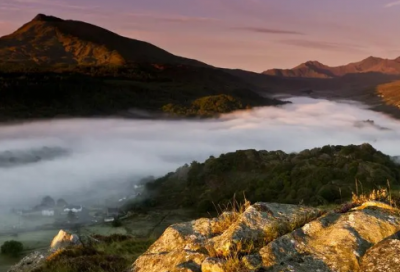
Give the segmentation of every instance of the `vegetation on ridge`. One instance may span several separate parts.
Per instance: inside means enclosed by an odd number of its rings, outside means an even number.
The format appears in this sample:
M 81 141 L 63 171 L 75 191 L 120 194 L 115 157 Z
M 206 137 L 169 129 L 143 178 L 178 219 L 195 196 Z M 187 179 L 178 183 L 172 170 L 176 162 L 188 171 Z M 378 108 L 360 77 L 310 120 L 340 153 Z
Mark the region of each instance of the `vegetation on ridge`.
M 298 204 L 321 205 L 332 203 L 342 203 L 350 199 L 355 191 L 355 180 L 359 180 L 362 185 L 363 192 L 386 187 L 388 180 L 394 188 L 400 185 L 400 168 L 390 157 L 376 150 L 369 143 L 358 146 L 353 145 L 345 146 L 326 146 L 296 153 L 288 154 L 281 151 L 266 151 L 244 150 L 221 155 L 219 158 L 211 157 L 203 163 L 192 162 L 190 166 L 186 165 L 174 172 L 147 184 L 150 199 L 143 203 L 149 205 L 167 207 L 193 207 L 201 211 L 215 211 L 214 205 L 228 203 L 235 192 L 239 197 L 243 192 L 252 203 L 260 201 Z M 137 202 L 134 207 L 139 207 Z

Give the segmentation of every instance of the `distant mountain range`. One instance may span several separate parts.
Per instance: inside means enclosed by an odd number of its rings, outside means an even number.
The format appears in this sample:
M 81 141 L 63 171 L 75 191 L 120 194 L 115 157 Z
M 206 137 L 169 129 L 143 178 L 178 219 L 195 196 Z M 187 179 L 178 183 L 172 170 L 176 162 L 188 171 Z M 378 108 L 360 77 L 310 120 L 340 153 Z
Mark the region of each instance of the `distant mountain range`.
M 393 60 L 374 57 L 371 56 L 359 62 L 351 63 L 343 66 L 331 67 L 323 64 L 317 61 L 309 61 L 299 65 L 291 69 L 273 69 L 263 72 L 263 74 L 267 75 L 283 77 L 316 78 L 329 78 L 345 76 L 349 74 L 368 73 L 379 73 L 391 75 L 400 75 L 400 57 Z

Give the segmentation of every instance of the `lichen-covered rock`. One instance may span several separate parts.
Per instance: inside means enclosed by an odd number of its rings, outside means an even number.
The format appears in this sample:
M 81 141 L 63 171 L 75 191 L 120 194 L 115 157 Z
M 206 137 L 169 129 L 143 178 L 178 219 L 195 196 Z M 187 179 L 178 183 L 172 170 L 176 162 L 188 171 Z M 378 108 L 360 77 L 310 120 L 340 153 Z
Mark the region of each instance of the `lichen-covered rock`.
M 201 272 L 227 272 L 226 267 L 226 261 L 218 258 L 206 258 L 202 264 L 201 268 Z
M 211 234 L 211 228 L 212 220 L 208 219 L 200 219 L 194 221 L 176 224 L 173 225 L 167 228 L 163 234 L 149 249 L 146 253 L 153 253 L 168 252 L 182 249 L 196 251 L 203 247 L 206 240 Z
M 370 247 L 396 232 L 400 230 L 400 217 L 392 215 L 383 210 L 378 210 L 367 209 L 343 214 L 330 213 L 319 219 L 309 223 L 301 228 L 279 238 L 269 244 L 260 250 L 264 268 L 268 268 L 272 271 L 287 265 L 298 267 L 296 271 L 308 271 L 316 271 L 317 267 L 321 271 L 361 271 L 359 263 L 361 258 Z
M 247 208 L 243 213 L 226 213 L 214 219 L 203 219 L 171 226 L 152 247 L 133 264 L 133 272 L 230 272 L 234 271 L 249 272 L 279 272 L 284 271 L 307 272 L 311 271 L 322 272 L 345 272 L 400 271 L 400 244 L 400 212 L 384 205 L 361 206 L 359 210 L 347 210 L 343 213 L 331 212 L 323 215 L 318 209 L 301 206 L 269 203 L 257 203 Z
M 33 252 L 22 259 L 20 262 L 9 269 L 8 272 L 29 272 L 35 269 L 40 267 L 44 262 L 45 260 L 45 256 L 43 253 L 39 252 Z
M 395 272 L 400 271 L 400 242 L 399 237 L 391 237 L 382 241 L 370 248 L 362 258 L 360 266 L 360 270 L 364 272 Z
M 235 223 L 230 226 L 223 234 L 214 238 L 210 241 L 218 255 L 229 256 L 232 250 L 237 249 L 239 243 L 246 245 L 249 241 L 252 244 L 267 243 L 275 239 L 300 227 L 321 215 L 321 211 L 315 208 L 293 205 L 270 203 L 256 203 L 244 211 Z M 240 245 L 243 251 L 247 251 L 247 246 Z
M 203 262 L 207 257 L 207 256 L 201 253 L 185 250 L 175 250 L 170 252 L 150 253 L 146 253 L 142 255 L 139 259 L 137 259 L 133 266 L 133 272 L 187 272 L 201 272 L 201 266 Z

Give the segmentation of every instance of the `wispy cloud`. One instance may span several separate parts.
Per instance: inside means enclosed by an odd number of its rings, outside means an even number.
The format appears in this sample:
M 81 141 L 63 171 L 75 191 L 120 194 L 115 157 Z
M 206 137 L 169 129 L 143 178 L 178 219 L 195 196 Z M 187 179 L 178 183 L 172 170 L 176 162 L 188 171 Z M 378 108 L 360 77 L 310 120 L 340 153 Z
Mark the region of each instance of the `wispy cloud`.
M 129 17 L 138 18 L 144 18 L 151 19 L 156 21 L 160 21 L 174 23 L 206 23 L 219 21 L 219 19 L 208 17 L 191 16 L 187 16 L 176 14 L 168 14 L 156 12 L 146 11 L 141 12 L 129 13 L 124 14 Z
M 384 5 L 385 8 L 389 8 L 395 6 L 400 5 L 400 1 L 393 1 L 395 2 L 391 2 Z
M 342 43 L 332 42 L 318 41 L 299 39 L 291 39 L 289 40 L 280 40 L 279 43 L 295 46 L 306 48 L 318 49 L 322 50 L 335 51 L 346 51 L 344 52 L 353 51 L 362 51 L 363 46 L 358 46 L 360 45 Z
M 296 31 L 279 29 L 270 28 L 258 27 L 235 27 L 231 29 L 238 30 L 240 30 L 244 31 L 260 33 L 271 34 L 281 34 L 300 35 L 305 35 L 304 33 Z

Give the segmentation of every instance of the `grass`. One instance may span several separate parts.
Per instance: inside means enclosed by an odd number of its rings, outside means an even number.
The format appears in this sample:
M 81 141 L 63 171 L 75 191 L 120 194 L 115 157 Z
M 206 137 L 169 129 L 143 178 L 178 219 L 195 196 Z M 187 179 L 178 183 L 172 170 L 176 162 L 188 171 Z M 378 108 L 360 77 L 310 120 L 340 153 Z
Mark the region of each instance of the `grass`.
M 127 235 L 114 234 L 110 236 L 94 235 L 93 238 L 98 242 L 94 242 L 89 245 L 77 246 L 60 250 L 54 253 L 48 257 L 44 266 L 31 272 L 101 272 L 117 272 L 124 271 L 142 254 L 143 254 L 154 241 L 151 239 L 136 239 Z

